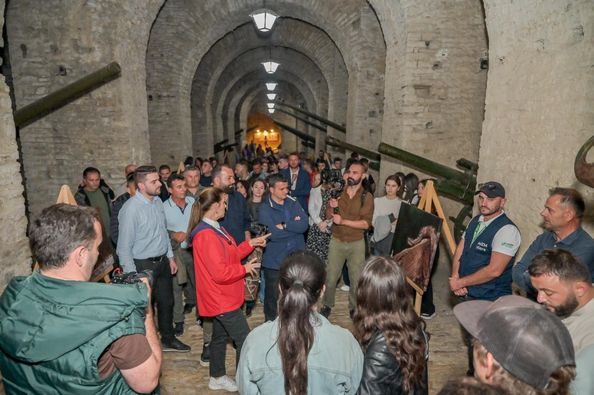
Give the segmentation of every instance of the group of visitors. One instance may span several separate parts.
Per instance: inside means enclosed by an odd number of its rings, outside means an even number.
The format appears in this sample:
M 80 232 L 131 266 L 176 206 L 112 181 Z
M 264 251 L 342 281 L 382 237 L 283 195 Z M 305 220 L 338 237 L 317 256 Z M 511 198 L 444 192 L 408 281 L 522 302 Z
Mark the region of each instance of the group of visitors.
M 113 191 L 103 180 L 98 168 L 88 167 L 75 197 L 80 208 L 63 205 L 50 206 L 33 222 L 30 233 L 31 249 L 41 268 L 30 277 L 13 279 L 0 300 L 0 367 L 7 392 L 27 392 L 27 388 L 65 385 L 69 393 L 152 392 L 158 384 L 162 351 L 189 352 L 191 348 L 178 338 L 184 334 L 185 315 L 193 312 L 204 333 L 200 364 L 210 368 L 209 388 L 250 394 L 287 393 L 427 394 L 428 386 L 429 335 L 423 321 L 436 315 L 430 278 L 418 316 L 403 269 L 391 258 L 401 205 L 418 205 L 428 183 L 412 173 L 388 175 L 380 192 L 369 171 L 369 161 L 354 154 L 344 162 L 322 150 L 314 161 L 297 152 L 285 156 L 247 147 L 233 168 L 214 159 L 187 158 L 180 168 L 126 165 L 126 182 Z M 553 188 L 542 212 L 545 231 L 532 243 L 522 258 L 514 264 L 521 241 L 520 231 L 505 212 L 506 190 L 499 182 L 491 181 L 480 185 L 476 192 L 479 214 L 470 221 L 455 251 L 449 285 L 461 303 L 453 310 L 464 329 L 469 361 L 468 378 L 449 382 L 441 394 L 470 393 L 535 394 L 593 393 L 592 364 L 594 356 L 593 304 L 594 240 L 580 227 L 586 203 L 576 189 Z M 87 283 L 101 250 L 111 249 L 123 273 L 141 273 L 133 286 Z M 329 322 L 340 281 L 348 294 L 348 313 L 353 322 L 354 334 Z M 228 338 L 236 349 L 237 380 L 226 375 L 225 357 Z M 259 299 L 263 304 L 265 323 L 251 331 L 246 320 Z M 64 339 L 57 335 L 84 318 L 86 327 Z M 513 281 L 528 297 L 511 295 Z M 154 324 L 153 303 L 157 310 L 157 329 Z M 58 371 L 54 375 L 41 374 L 49 369 Z M 439 247 L 432 266 L 439 260 Z

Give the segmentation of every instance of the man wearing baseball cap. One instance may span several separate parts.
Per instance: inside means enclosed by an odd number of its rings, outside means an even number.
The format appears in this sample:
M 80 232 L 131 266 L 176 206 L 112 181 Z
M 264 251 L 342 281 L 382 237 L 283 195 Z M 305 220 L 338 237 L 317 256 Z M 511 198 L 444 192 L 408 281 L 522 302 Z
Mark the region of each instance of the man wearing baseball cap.
M 477 201 L 480 214 L 471 220 L 456 249 L 453 261 L 451 276 L 449 280 L 450 287 L 454 294 L 466 300 L 482 300 L 493 301 L 502 296 L 512 294 L 512 268 L 514 259 L 521 242 L 520 232 L 514 223 L 508 218 L 503 209 L 506 202 L 504 187 L 499 183 L 492 180 L 481 185 L 475 195 L 479 195 Z M 468 336 L 466 336 L 468 341 L 469 375 L 473 375 L 472 354 L 472 345 Z
M 454 307 L 454 313 L 459 322 L 475 338 L 474 360 L 476 369 L 475 374 L 478 379 L 488 384 L 501 387 L 511 395 L 554 394 L 568 394 L 570 382 L 575 376 L 575 359 L 571 337 L 566 327 L 556 316 L 532 301 L 516 295 L 509 295 L 500 298 L 494 302 L 486 301 L 474 301 L 464 302 Z

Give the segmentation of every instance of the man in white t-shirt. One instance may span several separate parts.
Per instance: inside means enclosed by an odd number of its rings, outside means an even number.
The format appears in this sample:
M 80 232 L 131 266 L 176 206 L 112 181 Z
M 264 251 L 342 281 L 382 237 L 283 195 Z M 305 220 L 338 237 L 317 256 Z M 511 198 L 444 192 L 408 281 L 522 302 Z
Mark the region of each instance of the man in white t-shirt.
M 505 195 L 505 190 L 499 182 L 490 181 L 482 185 L 475 194 L 478 195 L 478 203 L 480 214 L 471 220 L 456 249 L 454 257 L 451 276 L 449 280 L 450 287 L 454 294 L 468 300 L 484 300 L 493 301 L 504 295 L 512 294 L 512 268 L 514 259 L 521 242 L 520 232 L 514 223 L 508 218 L 503 209 L 506 202 Z M 472 347 L 469 343 L 469 374 L 473 373 L 472 358 Z

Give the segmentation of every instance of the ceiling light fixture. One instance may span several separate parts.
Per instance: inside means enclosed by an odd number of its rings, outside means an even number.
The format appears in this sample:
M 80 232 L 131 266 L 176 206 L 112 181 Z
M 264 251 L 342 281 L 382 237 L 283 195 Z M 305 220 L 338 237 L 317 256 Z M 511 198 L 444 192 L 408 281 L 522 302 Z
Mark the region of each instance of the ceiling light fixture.
M 277 69 L 279 65 L 280 67 L 280 63 L 275 62 L 271 61 L 266 61 L 268 62 L 263 62 L 261 63 L 268 74 L 274 74 Z
M 275 105 L 274 103 L 267 103 L 268 110 L 269 109 L 274 109 Z
M 265 95 L 267 96 L 267 98 L 272 101 L 276 99 L 277 94 L 273 93 L 269 93 Z
M 265 33 L 270 32 L 276 20 L 280 16 L 273 11 L 265 8 L 257 10 L 250 14 L 250 16 L 259 31 Z
M 278 84 L 274 82 L 270 82 L 265 84 L 268 90 L 270 91 L 274 91 L 276 88 L 276 87 Z
M 271 115 L 272 114 L 275 112 L 275 109 L 273 108 L 269 108 L 268 111 Z

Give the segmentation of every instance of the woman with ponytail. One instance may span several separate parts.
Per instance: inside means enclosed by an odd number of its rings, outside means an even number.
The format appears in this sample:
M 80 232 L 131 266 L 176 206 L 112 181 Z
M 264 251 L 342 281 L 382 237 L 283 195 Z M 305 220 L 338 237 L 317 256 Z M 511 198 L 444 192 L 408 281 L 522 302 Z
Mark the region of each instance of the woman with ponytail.
M 361 376 L 363 357 L 360 347 L 348 330 L 333 325 L 318 312 L 319 301 L 323 295 L 326 274 L 324 266 L 318 257 L 312 253 L 300 251 L 287 256 L 280 269 L 279 286 L 278 317 L 273 321 L 265 323 L 252 331 L 244 344 L 237 372 L 237 383 L 241 394 L 284 394 L 291 395 L 314 394 L 352 394 L 357 390 Z
M 219 188 L 208 188 L 201 192 L 193 207 L 192 224 L 199 220 L 191 232 L 191 236 L 196 280 L 197 302 L 199 314 L 204 317 L 212 317 L 212 339 L 210 343 L 210 379 L 208 387 L 212 390 L 224 389 L 228 391 L 236 391 L 237 387 L 233 379 L 226 376 L 225 359 L 227 337 L 231 337 L 236 346 L 236 361 L 239 360 L 242 347 L 249 330 L 246 318 L 241 308 L 244 302 L 244 279 L 247 274 L 253 273 L 260 263 L 254 259 L 242 265 L 240 261 L 250 254 L 255 246 L 265 247 L 268 235 L 250 239 L 237 245 L 232 237 L 218 222 L 225 214 L 228 196 Z
M 427 376 L 428 339 L 424 330 L 425 324 L 414 311 L 412 291 L 406 282 L 402 269 L 390 258 L 375 256 L 369 258 L 360 275 L 357 288 L 357 307 L 354 316 L 355 334 L 365 352 L 364 369 L 358 394 L 384 395 L 389 394 L 424 395 L 428 393 Z

